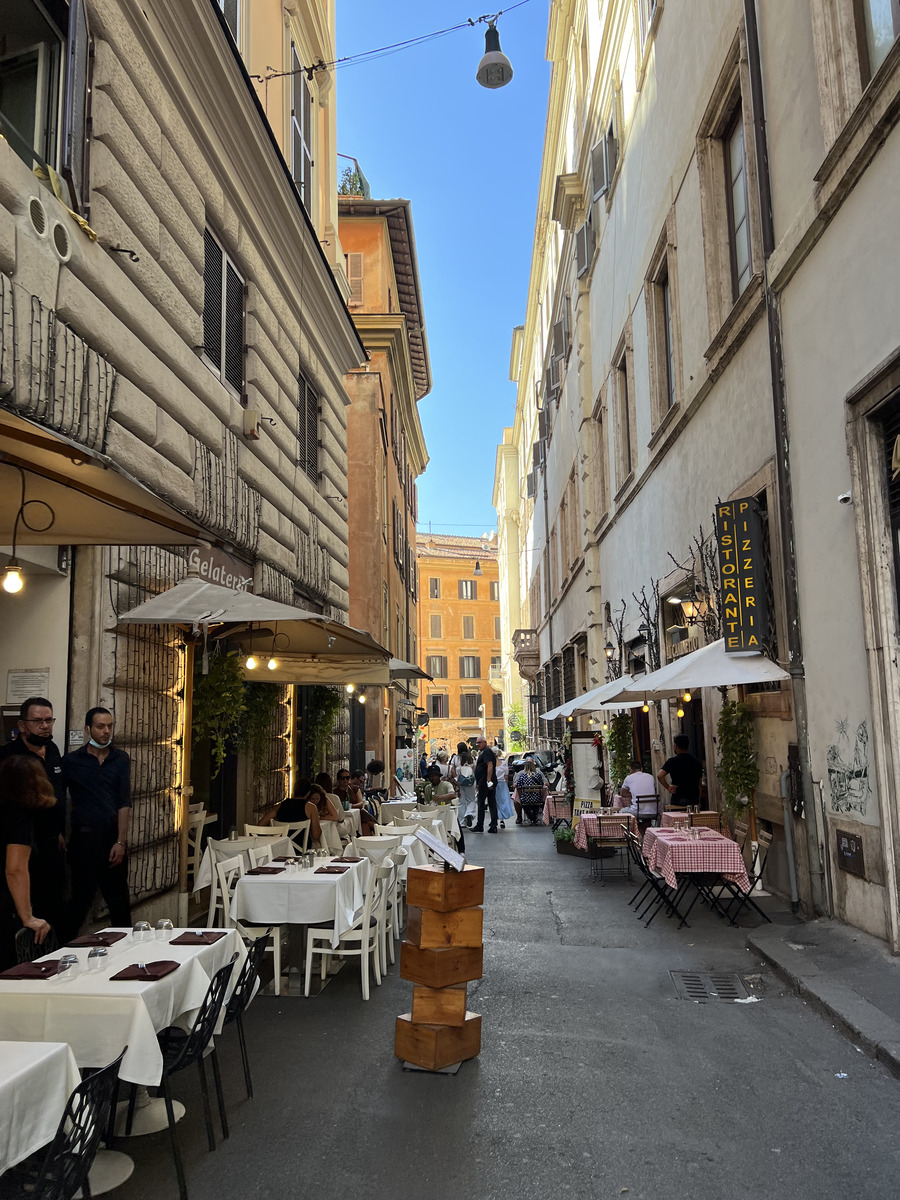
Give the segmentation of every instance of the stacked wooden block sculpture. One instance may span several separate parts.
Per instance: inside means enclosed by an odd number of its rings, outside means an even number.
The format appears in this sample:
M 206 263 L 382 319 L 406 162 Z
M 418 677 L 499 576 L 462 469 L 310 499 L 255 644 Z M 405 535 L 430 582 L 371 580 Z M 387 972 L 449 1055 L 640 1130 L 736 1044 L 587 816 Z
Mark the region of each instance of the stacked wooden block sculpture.
M 400 976 L 414 983 L 412 1011 L 396 1018 L 395 1054 L 406 1063 L 437 1072 L 479 1054 L 481 1042 L 481 1015 L 467 1011 L 467 982 L 483 976 L 483 922 L 484 868 L 466 866 L 462 872 L 447 871 L 440 867 L 409 868 L 407 883 L 407 930 L 401 950 Z

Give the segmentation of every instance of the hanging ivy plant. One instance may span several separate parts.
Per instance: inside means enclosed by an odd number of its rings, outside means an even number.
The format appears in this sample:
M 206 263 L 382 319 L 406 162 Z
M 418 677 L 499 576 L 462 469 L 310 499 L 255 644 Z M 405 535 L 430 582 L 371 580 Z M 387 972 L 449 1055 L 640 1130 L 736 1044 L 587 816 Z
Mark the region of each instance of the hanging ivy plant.
M 733 814 L 741 811 L 740 797 L 751 799 L 759 778 L 757 755 L 754 743 L 754 730 L 752 717 L 746 705 L 738 701 L 725 701 L 718 720 L 717 733 L 719 758 L 717 770 L 725 809 Z
M 264 773 L 272 740 L 279 732 L 278 726 L 280 710 L 283 702 L 283 687 L 279 684 L 252 682 L 244 682 L 244 709 L 235 732 L 235 739 L 240 750 L 250 757 L 254 782 L 258 781 Z
M 245 687 L 239 655 L 235 652 L 210 654 L 208 661 L 208 674 L 202 674 L 198 655 L 193 684 L 192 727 L 194 740 L 210 739 L 214 766 L 212 778 L 217 776 L 226 757 L 229 740 L 235 737 L 245 710 Z
M 630 713 L 618 713 L 610 720 L 608 730 L 605 736 L 606 745 L 609 757 L 610 781 L 614 788 L 618 789 L 630 771 L 630 762 L 633 755 L 633 723 Z
M 310 688 L 307 710 L 306 741 L 314 762 L 321 762 L 326 750 L 328 741 L 332 733 L 337 716 L 342 707 L 344 695 L 342 688 L 326 685 L 316 685 Z

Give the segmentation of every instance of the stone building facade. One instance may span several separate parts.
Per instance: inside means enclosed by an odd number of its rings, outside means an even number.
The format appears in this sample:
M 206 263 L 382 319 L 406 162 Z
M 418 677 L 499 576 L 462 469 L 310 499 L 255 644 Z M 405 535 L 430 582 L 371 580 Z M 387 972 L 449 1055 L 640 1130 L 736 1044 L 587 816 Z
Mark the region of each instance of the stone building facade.
M 833 913 L 900 946 L 898 766 L 896 519 L 893 501 L 898 349 L 891 318 L 899 300 L 896 241 L 883 236 L 900 167 L 896 96 L 900 81 L 897 5 L 870 0 L 816 0 L 796 5 L 660 0 L 553 0 L 546 47 L 553 70 L 525 324 L 514 333 L 512 376 L 519 382 L 515 419 L 498 463 L 516 452 L 522 499 L 508 487 L 498 526 L 519 569 L 521 608 L 518 641 L 544 710 L 608 676 L 658 665 L 718 636 L 711 534 L 715 504 L 737 497 L 755 497 L 764 527 L 766 589 L 773 620 L 768 650 L 792 675 L 789 683 L 744 691 L 754 717 L 760 774 L 756 811 L 777 838 L 767 871 L 767 886 L 787 892 L 791 886 L 780 781 L 786 775 L 800 896 L 810 911 Z M 711 688 L 679 717 L 665 704 L 636 721 L 637 744 L 655 771 L 681 728 L 706 762 L 710 795 L 714 795 L 719 692 Z
M 339 248 L 322 249 L 337 221 L 331 72 L 319 69 L 298 156 L 283 155 L 240 52 L 252 43 L 249 26 L 228 27 L 235 7 L 208 0 L 162 0 L 149 12 L 130 0 L 76 0 L 44 5 L 25 0 L 0 34 L 8 62 L 18 53 L 17 87 L 5 86 L 0 111 L 7 140 L 0 140 L 0 255 L 2 408 L 69 448 L 70 460 L 96 462 L 145 489 L 148 504 L 163 500 L 210 548 L 167 545 L 133 545 L 121 505 L 81 532 L 74 552 L 18 547 L 27 583 L 19 596 L 0 596 L 0 657 L 8 670 L 48 669 L 60 743 L 80 729 L 85 708 L 103 702 L 115 712 L 119 741 L 134 759 L 135 831 L 131 853 L 131 886 L 138 901 L 167 891 L 177 881 L 177 822 L 185 687 L 183 646 L 172 628 L 137 632 L 117 627 L 117 616 L 204 563 L 265 595 L 346 619 L 349 606 L 345 374 L 366 358 L 344 302 L 348 291 Z M 237 6 L 247 21 L 268 19 L 267 35 L 289 64 L 293 42 L 305 41 L 306 61 L 333 61 L 333 4 Z M 303 705 L 293 704 L 273 730 L 271 777 L 255 795 L 240 763 L 218 795 L 224 828 L 252 817 L 254 805 L 283 796 Z M 48 475 L 26 473 L 27 496 L 39 499 Z

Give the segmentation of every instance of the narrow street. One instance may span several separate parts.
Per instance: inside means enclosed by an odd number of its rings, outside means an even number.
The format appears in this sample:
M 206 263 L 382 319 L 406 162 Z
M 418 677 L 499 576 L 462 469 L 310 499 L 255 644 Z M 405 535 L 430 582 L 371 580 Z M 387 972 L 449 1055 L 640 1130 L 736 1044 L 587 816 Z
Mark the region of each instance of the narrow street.
M 404 1072 L 393 1055 L 393 1018 L 409 1008 L 410 986 L 393 973 L 367 1005 L 360 1000 L 358 969 L 349 964 L 314 1000 L 259 997 L 248 1012 L 247 1026 L 255 1088 L 254 1101 L 245 1101 L 235 1032 L 230 1028 L 219 1042 L 232 1138 L 207 1153 L 196 1074 L 176 1076 L 176 1094 L 189 1109 L 179 1128 L 192 1200 L 217 1200 L 231 1196 L 393 1196 L 495 1200 L 573 1195 L 658 1200 L 731 1200 L 740 1197 L 888 1199 L 897 1196 L 900 1083 L 794 995 L 746 947 L 746 930 L 734 929 L 698 906 L 681 932 L 661 914 L 646 930 L 626 904 L 636 884 L 591 881 L 586 861 L 556 854 L 548 830 L 510 825 L 499 837 L 469 835 L 469 858 L 486 866 L 485 978 L 469 988 L 469 1007 L 483 1015 L 483 1052 L 451 1078 Z M 136 1173 L 116 1194 L 124 1200 L 174 1195 L 174 1175 L 165 1133 L 130 1142 Z M 692 1002 L 677 998 L 670 970 L 738 972 L 759 1003 Z M 791 924 L 790 912 L 775 910 L 775 920 Z

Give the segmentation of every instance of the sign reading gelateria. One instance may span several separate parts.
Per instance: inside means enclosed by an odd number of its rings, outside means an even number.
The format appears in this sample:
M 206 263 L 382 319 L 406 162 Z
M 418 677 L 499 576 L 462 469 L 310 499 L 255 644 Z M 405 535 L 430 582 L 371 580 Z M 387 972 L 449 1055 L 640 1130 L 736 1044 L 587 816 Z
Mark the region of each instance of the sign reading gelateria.
M 252 567 L 216 548 L 204 546 L 194 547 L 188 552 L 188 568 L 191 574 L 199 575 L 203 580 L 239 591 L 247 591 L 252 583 L 253 573 Z
M 726 652 L 762 651 L 769 639 L 769 619 L 766 586 L 764 546 L 764 531 L 759 508 L 754 498 L 741 498 L 717 504 L 716 512 L 716 533 L 722 590 L 722 626 Z

